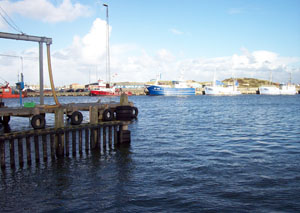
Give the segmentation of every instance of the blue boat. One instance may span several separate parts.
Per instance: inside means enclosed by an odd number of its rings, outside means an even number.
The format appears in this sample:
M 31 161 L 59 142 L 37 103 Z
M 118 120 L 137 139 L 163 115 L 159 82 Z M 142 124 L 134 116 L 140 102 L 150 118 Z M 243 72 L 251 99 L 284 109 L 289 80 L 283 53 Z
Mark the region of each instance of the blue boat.
M 146 85 L 147 90 L 148 88 L 149 95 L 157 95 L 174 96 L 178 96 L 195 95 L 196 93 L 196 89 L 188 86 L 185 82 L 175 81 L 174 82 L 173 80 L 172 85 L 157 85 L 159 84 L 151 85 Z

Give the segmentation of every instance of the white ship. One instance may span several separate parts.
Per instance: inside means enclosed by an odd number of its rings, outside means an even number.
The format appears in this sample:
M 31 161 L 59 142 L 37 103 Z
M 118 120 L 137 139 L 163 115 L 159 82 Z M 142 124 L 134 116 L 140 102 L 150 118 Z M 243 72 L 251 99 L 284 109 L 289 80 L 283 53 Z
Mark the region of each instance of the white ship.
M 221 81 L 215 80 L 215 76 L 214 74 L 214 78 L 212 86 L 205 86 L 204 91 L 206 96 L 207 95 L 240 95 L 241 93 L 241 92 L 237 90 L 239 83 L 238 85 L 238 81 L 233 79 L 233 84 L 231 85 L 224 85 Z
M 279 88 L 275 86 L 263 86 L 259 87 L 259 94 L 264 95 L 293 95 L 297 94 L 296 88 L 295 85 L 289 84 L 280 84 Z
M 297 94 L 296 86 L 295 85 L 291 83 L 291 72 L 290 75 L 290 79 L 288 84 L 281 84 L 280 83 L 279 88 L 275 86 L 270 85 L 268 86 L 263 86 L 259 87 L 259 94 L 264 95 L 293 95 Z

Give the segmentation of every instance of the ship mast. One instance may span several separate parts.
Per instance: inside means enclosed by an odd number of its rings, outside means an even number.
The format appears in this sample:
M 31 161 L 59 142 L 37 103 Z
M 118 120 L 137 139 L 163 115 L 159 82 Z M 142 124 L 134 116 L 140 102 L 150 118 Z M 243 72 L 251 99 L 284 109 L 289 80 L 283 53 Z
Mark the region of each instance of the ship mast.
M 104 7 L 106 7 L 106 79 L 108 82 L 109 83 L 105 86 L 108 88 L 110 88 L 111 79 L 110 74 L 110 58 L 109 41 L 109 19 L 108 10 L 108 6 L 107 4 L 103 4 Z

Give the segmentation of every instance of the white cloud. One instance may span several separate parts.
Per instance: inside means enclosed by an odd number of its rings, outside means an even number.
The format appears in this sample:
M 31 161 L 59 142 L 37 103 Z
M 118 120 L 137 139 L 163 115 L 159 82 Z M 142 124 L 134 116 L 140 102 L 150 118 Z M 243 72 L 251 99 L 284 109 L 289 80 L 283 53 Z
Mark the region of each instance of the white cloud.
M 230 15 L 239 14 L 243 13 L 244 9 L 240 8 L 230 8 L 228 11 L 228 12 Z
M 84 64 L 97 65 L 101 59 L 105 56 L 106 48 L 106 22 L 98 18 L 93 22 L 90 31 L 86 35 L 81 38 L 80 36 L 74 36 L 73 39 L 72 45 L 64 49 L 62 49 L 54 53 L 55 59 L 64 60 L 73 60 L 78 61 L 78 63 Z
M 87 16 L 90 14 L 89 7 L 78 3 L 72 3 L 71 0 L 64 0 L 57 6 L 56 6 L 48 0 L 23 0 L 14 2 L 7 0 L 2 0 L 0 6 L 4 9 L 8 15 L 19 14 L 25 17 L 41 20 L 45 22 L 50 22 L 54 23 L 55 22 L 70 21 L 74 20 L 79 17 L 83 16 Z M 4 25 L 2 20 L 2 25 L 0 22 L 0 27 Z
M 100 57 L 105 53 L 106 49 L 106 34 L 102 32 L 106 32 L 106 21 L 100 20 L 102 19 L 97 18 L 93 23 L 92 27 L 89 33 L 83 37 L 82 42 L 82 51 L 83 59 L 87 62 L 92 63 L 96 63 L 98 62 Z
M 58 79 L 67 79 L 61 83 L 69 84 L 72 83 L 78 83 L 85 84 L 89 83 L 89 80 L 95 81 L 100 78 L 105 79 L 105 66 L 106 58 L 105 60 L 106 52 L 106 22 L 98 18 L 93 22 L 93 23 L 89 32 L 84 36 L 82 38 L 78 36 L 74 36 L 72 45 L 69 47 L 58 51 L 53 53 L 53 66 L 56 66 L 57 73 L 59 73 Z M 111 32 L 111 27 L 109 27 L 109 28 Z
M 174 57 L 171 52 L 165 49 L 160 49 L 157 53 L 158 56 L 160 60 L 165 61 L 170 61 L 174 60 Z
M 174 28 L 173 28 L 169 30 L 171 31 L 170 32 L 176 35 L 182 35 L 183 33 L 183 32 L 178 30 Z

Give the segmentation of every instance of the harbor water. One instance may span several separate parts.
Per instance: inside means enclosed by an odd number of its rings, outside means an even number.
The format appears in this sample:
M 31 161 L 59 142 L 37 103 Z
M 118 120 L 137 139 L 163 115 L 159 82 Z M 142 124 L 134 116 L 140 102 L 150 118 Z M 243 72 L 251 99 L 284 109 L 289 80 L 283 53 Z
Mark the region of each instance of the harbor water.
M 129 126 L 131 133 L 131 145 L 110 151 L 73 156 L 14 169 L 8 168 L 0 172 L 0 212 L 300 212 L 300 95 L 283 96 L 242 95 L 223 97 L 201 96 L 177 97 L 133 96 L 128 98 L 139 108 L 138 119 Z M 28 118 L 11 118 L 10 125 L 12 131 L 29 128 Z M 58 100 L 65 103 L 97 101 L 100 97 L 62 97 Z M 4 100 L 7 106 L 18 106 L 18 100 Z M 37 101 L 40 99 L 26 98 L 22 102 Z M 103 97 L 101 101 L 120 99 Z M 47 125 L 51 125 L 53 118 L 49 116 Z M 46 98 L 46 103 L 52 103 L 52 98 Z

